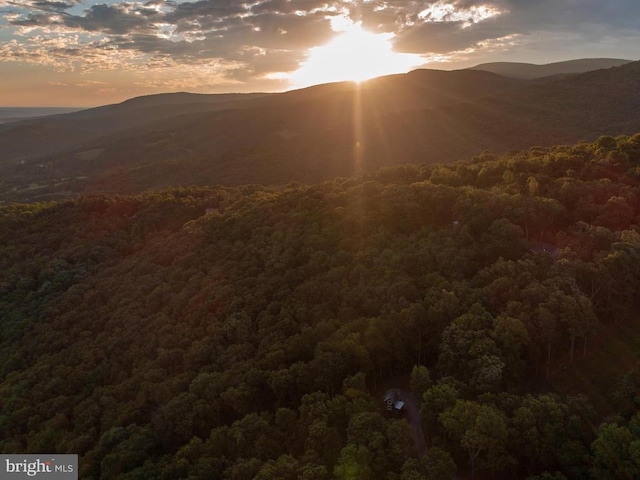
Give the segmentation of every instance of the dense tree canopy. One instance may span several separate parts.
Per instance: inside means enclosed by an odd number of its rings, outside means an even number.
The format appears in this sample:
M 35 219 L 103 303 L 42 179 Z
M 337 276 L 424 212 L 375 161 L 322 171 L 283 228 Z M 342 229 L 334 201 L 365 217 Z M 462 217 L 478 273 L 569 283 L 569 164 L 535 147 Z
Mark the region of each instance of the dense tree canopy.
M 628 408 L 603 425 L 585 397 L 565 397 L 549 391 L 552 373 L 596 349 L 600 326 L 628 322 L 639 302 L 640 280 L 640 134 L 633 137 L 604 137 L 592 144 L 533 149 L 500 157 L 486 154 L 458 164 L 433 167 L 405 166 L 316 185 L 181 188 L 128 197 L 92 196 L 45 204 L 13 204 L 0 207 L 0 450 L 5 453 L 36 452 L 79 453 L 81 479 L 192 478 L 232 479 L 443 478 L 461 471 L 505 478 L 623 478 L 640 470 L 635 370 L 626 374 L 620 388 Z M 381 399 L 388 384 L 412 389 L 422 416 L 430 453 L 418 460 L 408 417 L 384 417 Z

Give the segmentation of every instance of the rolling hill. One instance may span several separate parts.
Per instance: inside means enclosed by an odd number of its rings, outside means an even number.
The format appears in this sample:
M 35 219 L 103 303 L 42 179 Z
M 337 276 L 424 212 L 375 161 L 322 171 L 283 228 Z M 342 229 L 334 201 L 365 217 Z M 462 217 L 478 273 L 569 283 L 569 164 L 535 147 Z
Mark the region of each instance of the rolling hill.
M 589 58 L 550 63 L 548 64 L 536 64 L 516 62 L 497 62 L 480 64 L 471 68 L 471 70 L 476 70 L 487 71 L 511 78 L 528 79 L 533 79 L 542 78 L 547 76 L 584 73 L 596 70 L 605 69 L 621 66 L 632 62 L 631 60 L 603 58 Z
M 349 82 L 323 85 L 279 94 L 231 95 L 172 94 L 138 98 L 119 104 L 75 113 L 0 126 L 0 173 L 4 181 L 0 188 L 2 201 L 48 199 L 87 193 L 135 193 L 168 186 L 217 184 L 234 185 L 253 183 L 268 184 L 311 183 L 397 164 L 450 162 L 489 150 L 499 153 L 539 145 L 563 144 L 592 139 L 605 134 L 632 134 L 640 130 L 640 61 L 618 67 L 567 76 L 555 76 L 532 80 L 514 79 L 479 70 L 444 71 L 420 70 L 401 75 L 386 76 L 357 85 Z

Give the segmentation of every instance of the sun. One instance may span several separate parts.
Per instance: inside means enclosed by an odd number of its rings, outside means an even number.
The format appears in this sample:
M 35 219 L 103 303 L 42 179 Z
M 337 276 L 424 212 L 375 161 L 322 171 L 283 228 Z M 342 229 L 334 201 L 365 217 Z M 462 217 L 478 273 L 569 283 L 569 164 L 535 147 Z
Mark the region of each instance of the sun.
M 332 22 L 332 28 L 339 34 L 332 41 L 322 46 L 310 48 L 307 59 L 289 78 L 291 83 L 295 87 L 300 88 L 312 85 L 340 81 L 353 81 L 358 82 L 383 75 L 397 73 L 404 73 L 425 63 L 425 59 L 418 55 L 397 53 L 393 51 L 390 41 L 394 34 L 378 34 L 369 32 L 363 29 L 360 23 L 355 23 L 343 17 L 336 17 Z

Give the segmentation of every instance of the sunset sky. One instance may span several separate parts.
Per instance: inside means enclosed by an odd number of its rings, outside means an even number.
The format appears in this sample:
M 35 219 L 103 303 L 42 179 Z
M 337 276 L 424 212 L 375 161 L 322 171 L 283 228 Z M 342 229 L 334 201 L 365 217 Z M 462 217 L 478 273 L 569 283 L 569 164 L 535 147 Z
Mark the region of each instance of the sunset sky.
M 85 0 L 0 0 L 0 106 L 98 106 L 145 94 L 179 91 L 204 93 L 282 91 L 318 83 L 346 79 L 358 80 L 388 73 L 404 72 L 417 68 L 455 69 L 492 61 L 516 61 L 544 63 L 587 57 L 640 59 L 640 0 L 475 0 L 407 1 L 391 0 L 328 1 L 315 0 L 268 0 L 264 1 L 194 0 L 99 1 Z

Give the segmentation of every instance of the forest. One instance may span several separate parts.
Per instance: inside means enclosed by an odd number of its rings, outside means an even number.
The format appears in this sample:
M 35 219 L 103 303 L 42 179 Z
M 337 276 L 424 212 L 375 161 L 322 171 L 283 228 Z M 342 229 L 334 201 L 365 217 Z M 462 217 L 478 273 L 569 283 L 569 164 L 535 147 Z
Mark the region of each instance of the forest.
M 396 166 L 315 184 L 179 187 L 131 195 L 91 195 L 51 202 L 0 205 L 0 451 L 4 453 L 78 453 L 81 479 L 205 479 L 406 480 L 451 478 L 552 480 L 640 478 L 640 134 L 599 138 L 594 142 L 482 155 L 452 164 Z M 420 410 L 428 453 L 419 457 L 407 417 L 385 413 L 382 396 L 390 387 L 411 391 Z M 626 343 L 608 363 L 586 370 L 614 339 Z

